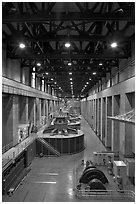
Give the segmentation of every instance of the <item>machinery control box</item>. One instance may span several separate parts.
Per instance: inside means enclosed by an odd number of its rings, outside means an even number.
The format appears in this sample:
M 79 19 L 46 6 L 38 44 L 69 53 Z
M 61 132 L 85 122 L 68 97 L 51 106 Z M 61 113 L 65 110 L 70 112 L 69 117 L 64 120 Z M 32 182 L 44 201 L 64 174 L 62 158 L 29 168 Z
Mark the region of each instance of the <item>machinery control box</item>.
M 109 160 L 111 160 L 112 164 L 114 160 L 114 153 L 106 152 L 93 152 L 93 163 L 96 165 L 103 165 L 107 166 Z

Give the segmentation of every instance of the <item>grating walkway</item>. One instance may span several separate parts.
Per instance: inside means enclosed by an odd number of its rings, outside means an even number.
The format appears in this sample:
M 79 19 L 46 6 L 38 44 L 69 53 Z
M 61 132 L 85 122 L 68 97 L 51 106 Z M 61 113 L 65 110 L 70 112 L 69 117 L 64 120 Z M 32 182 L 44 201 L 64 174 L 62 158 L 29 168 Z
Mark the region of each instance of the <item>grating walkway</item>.
M 83 152 L 73 155 L 57 157 L 51 157 L 35 158 L 31 165 L 31 170 L 27 176 L 19 187 L 14 193 L 12 197 L 8 197 L 7 195 L 3 196 L 3 202 L 78 202 L 91 201 L 86 199 L 85 200 L 81 200 L 75 196 L 74 190 L 76 183 L 76 175 L 77 169 L 80 164 L 82 159 L 86 160 L 88 159 L 92 160 L 93 155 L 93 151 L 101 151 L 105 150 L 105 148 L 92 130 L 84 119 L 82 117 L 81 124 L 81 128 L 85 135 L 85 149 Z

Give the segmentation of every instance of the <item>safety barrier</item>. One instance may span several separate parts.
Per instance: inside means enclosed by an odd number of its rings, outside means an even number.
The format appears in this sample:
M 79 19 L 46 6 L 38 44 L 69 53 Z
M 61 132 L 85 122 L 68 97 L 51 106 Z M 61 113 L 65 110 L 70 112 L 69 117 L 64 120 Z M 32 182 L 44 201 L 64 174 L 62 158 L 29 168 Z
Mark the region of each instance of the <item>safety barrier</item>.
M 82 189 L 84 190 L 75 189 L 75 193 L 76 197 L 77 197 L 81 199 L 95 200 L 102 201 L 122 201 L 135 202 L 135 193 L 133 191 L 127 190 L 117 190 L 119 191 L 113 190 L 109 190 L 105 191 L 101 190 L 86 190 Z
M 38 142 L 39 141 L 47 148 L 51 151 L 58 156 L 60 156 L 60 152 L 55 149 L 52 145 L 47 142 L 42 138 L 37 138 Z
M 10 143 L 6 145 L 2 148 L 2 154 L 3 154 L 11 148 L 13 147 L 13 142 Z

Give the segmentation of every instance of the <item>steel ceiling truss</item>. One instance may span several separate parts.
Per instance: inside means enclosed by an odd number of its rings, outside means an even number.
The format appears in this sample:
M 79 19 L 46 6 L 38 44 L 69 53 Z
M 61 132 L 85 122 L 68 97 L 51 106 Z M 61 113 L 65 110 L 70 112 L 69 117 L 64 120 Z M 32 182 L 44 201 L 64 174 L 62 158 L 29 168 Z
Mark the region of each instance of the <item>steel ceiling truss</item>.
M 130 3 L 126 2 L 68 2 L 64 3 L 52 2 L 8 2 L 3 4 L 2 23 L 3 21 L 3 42 L 7 44 L 7 56 L 13 59 L 21 59 L 23 68 L 23 66 L 29 67 L 31 72 L 37 61 L 41 61 L 42 67 L 36 69 L 36 73 L 38 77 L 45 77 L 48 83 L 50 83 L 50 76 L 54 77 L 57 81 L 63 87 L 65 91 L 70 93 L 70 86 L 64 81 L 62 76 L 68 76 L 69 71 L 73 72 L 74 85 L 74 89 L 77 94 L 80 92 L 84 85 L 86 80 L 91 76 L 90 87 L 85 89 L 85 93 L 98 82 L 102 80 L 102 78 L 106 76 L 107 72 L 111 73 L 111 67 L 119 67 L 119 59 L 127 58 L 131 56 L 131 42 L 134 38 L 134 33 L 126 35 L 125 34 L 135 23 L 135 6 L 134 1 Z M 118 39 L 119 47 L 114 51 L 109 47 L 113 39 Z M 21 40 L 26 42 L 27 46 L 26 52 L 18 49 L 18 44 Z M 71 42 L 71 48 L 68 50 L 64 48 L 64 43 L 67 41 Z M 69 67 L 67 63 L 71 61 L 73 65 Z M 97 72 L 96 76 L 91 75 L 93 71 Z M 99 62 L 103 62 L 103 66 L 99 66 Z M 49 72 L 49 77 L 44 73 Z M 51 85 L 55 87 L 55 83 Z M 61 83 L 60 77 L 62 78 L 62 82 Z

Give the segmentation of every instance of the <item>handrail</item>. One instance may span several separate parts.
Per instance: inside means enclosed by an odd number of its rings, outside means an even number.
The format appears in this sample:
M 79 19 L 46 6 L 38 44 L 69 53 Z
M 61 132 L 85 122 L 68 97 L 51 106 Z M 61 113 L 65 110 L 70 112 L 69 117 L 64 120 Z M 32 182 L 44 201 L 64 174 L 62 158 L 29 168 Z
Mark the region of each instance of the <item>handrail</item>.
M 41 142 L 53 152 L 58 156 L 60 156 L 60 152 L 58 151 L 50 144 L 42 138 L 38 138 L 40 137 L 36 138 Z
M 134 120 L 135 116 L 135 110 L 134 109 L 126 113 L 120 115 L 112 116 L 107 116 L 108 119 L 115 120 L 122 122 L 125 122 L 135 124 L 135 118 Z
M 47 93 L 43 91 L 39 90 L 27 85 L 20 82 L 4 76 L 2 76 L 2 86 L 10 87 L 14 89 L 15 87 L 17 90 L 26 91 L 32 94 L 32 93 L 37 94 L 35 93 L 42 95 L 44 94 L 47 98 L 45 99 L 53 100 L 57 100 L 57 97 L 49 94 L 50 93 Z
M 2 147 L 2 154 L 3 154 L 11 148 L 13 147 L 13 141 L 8 144 Z
M 129 190 L 117 190 L 119 191 L 113 190 L 106 190 L 108 191 L 102 190 L 80 190 L 76 188 L 75 191 L 75 195 L 80 198 L 86 198 L 96 200 L 103 200 L 107 201 L 107 200 L 111 201 L 115 201 L 117 200 L 122 201 L 120 200 L 125 201 L 135 201 L 135 193 L 133 191 Z

